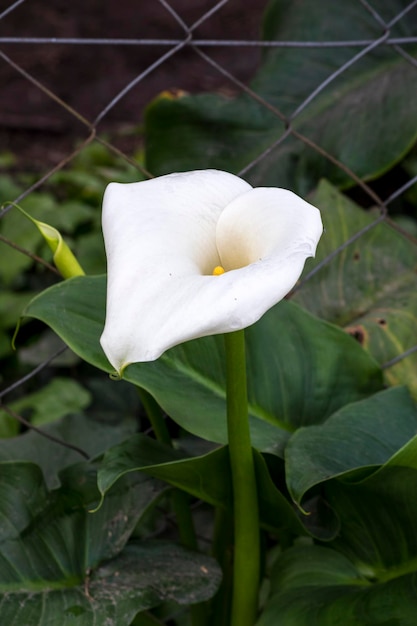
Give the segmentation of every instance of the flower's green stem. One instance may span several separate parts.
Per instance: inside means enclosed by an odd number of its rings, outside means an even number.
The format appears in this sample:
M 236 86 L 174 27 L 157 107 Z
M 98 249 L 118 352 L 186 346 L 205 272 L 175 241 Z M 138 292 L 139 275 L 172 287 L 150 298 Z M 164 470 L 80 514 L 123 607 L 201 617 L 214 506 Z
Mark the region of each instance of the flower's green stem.
M 256 480 L 250 436 L 248 413 L 244 330 L 225 334 L 226 360 L 226 378 L 228 437 L 233 489 L 234 523 L 234 569 L 231 626 L 254 626 L 257 614 L 260 571 L 260 542 L 258 504 Z

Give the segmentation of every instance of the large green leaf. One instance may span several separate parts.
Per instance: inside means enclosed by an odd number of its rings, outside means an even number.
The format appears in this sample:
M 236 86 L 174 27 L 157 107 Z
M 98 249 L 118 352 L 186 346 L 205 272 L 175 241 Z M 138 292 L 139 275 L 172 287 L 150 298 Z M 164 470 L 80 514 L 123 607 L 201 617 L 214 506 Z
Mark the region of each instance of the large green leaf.
M 143 471 L 150 475 L 165 481 L 190 493 L 195 496 L 216 506 L 228 506 L 231 500 L 231 487 L 228 452 L 226 448 L 221 448 L 200 457 L 188 458 L 187 454 L 152 439 L 140 433 L 112 448 L 105 453 L 98 472 L 98 486 L 103 496 L 118 479 L 127 473 L 134 471 Z
M 298 302 L 304 303 L 308 302 L 309 306 L 317 315 L 341 325 L 349 324 L 365 315 L 381 299 L 386 298 L 388 303 L 390 298 L 400 299 L 399 305 L 405 306 L 399 295 L 398 290 L 414 290 L 416 283 L 415 272 L 417 264 L 417 246 L 384 221 L 375 226 L 346 248 L 342 249 L 340 253 L 305 284 L 295 297 Z M 365 211 L 326 181 L 321 181 L 317 189 L 310 199 L 321 211 L 325 231 L 314 259 L 310 261 L 309 272 L 313 269 L 354 235 L 365 228 L 369 228 L 377 219 L 379 215 L 371 211 Z
M 305 135 L 350 168 L 363 180 L 375 177 L 388 169 L 406 153 L 417 137 L 414 104 L 417 94 L 414 67 L 391 46 L 380 46 L 362 57 L 328 84 L 292 122 L 292 127 Z M 193 96 L 159 97 L 148 108 L 145 121 L 147 168 L 155 174 L 209 167 L 239 172 L 285 133 L 284 124 L 262 104 L 245 94 L 234 98 L 211 94 Z M 336 3 L 332 0 L 272 0 L 265 17 L 264 39 L 284 41 L 323 41 L 376 40 L 385 33 L 381 25 L 360 2 L 353 0 Z M 330 49 L 324 46 L 306 50 L 301 47 L 266 48 L 260 70 L 252 84 L 253 91 L 288 116 L 292 116 L 297 109 L 321 84 L 365 47 L 338 46 Z M 290 135 L 249 172 L 250 182 L 257 185 L 275 185 L 290 188 L 303 194 L 312 189 L 320 177 L 325 177 L 340 185 L 352 185 L 352 179 L 342 170 Z M 410 11 L 390 28 L 390 36 L 406 37 L 415 35 L 417 16 L 415 11 Z M 377 10 L 389 22 L 409 4 L 406 0 L 379 0 Z
M 382 365 L 415 345 L 417 333 L 417 245 L 384 221 L 375 226 L 342 251 L 305 284 L 295 296 L 297 302 L 309 308 L 316 315 L 345 327 L 376 359 Z M 378 216 L 370 212 L 365 212 L 323 180 L 311 200 L 321 211 L 326 231 L 320 243 L 316 257 L 311 263 L 310 269 L 314 267 L 360 230 L 371 225 Z M 385 370 L 387 381 L 391 384 L 407 384 L 417 395 L 417 353 Z
M 378 393 L 367 399 L 347 405 L 335 413 L 323 424 L 299 429 L 291 438 L 286 448 L 287 483 L 293 499 L 300 504 L 305 493 L 315 485 L 335 477 L 342 477 L 352 470 L 363 469 L 377 470 L 413 438 L 417 430 L 417 409 L 407 390 L 401 386 Z
M 274 626 L 281 624 L 288 626 L 334 626 L 338 624 L 345 626 L 414 626 L 417 607 L 417 597 L 415 592 L 417 579 L 415 574 L 404 576 L 382 583 L 372 583 L 365 578 L 346 557 L 330 549 L 317 546 L 303 546 L 290 549 L 283 553 L 274 566 L 271 583 L 271 596 L 256 626 Z
M 341 521 L 340 531 L 331 544 L 346 555 L 371 578 L 381 581 L 417 571 L 417 539 L 415 531 L 417 520 L 417 502 L 415 496 L 417 485 L 417 408 L 405 388 L 393 388 L 366 400 L 346 406 L 322 425 L 299 430 L 292 438 L 286 449 L 288 468 L 287 476 L 290 492 L 299 504 L 307 491 L 320 483 L 322 494 Z
M 283 531 L 297 536 L 308 534 L 304 526 L 303 526 L 292 505 L 289 501 L 279 489 L 273 480 L 264 458 L 261 454 L 254 452 L 254 458 L 256 474 L 260 522 L 262 526 L 275 533 Z
M 364 571 L 372 578 L 383 581 L 405 574 L 417 572 L 417 538 L 415 530 L 417 522 L 417 504 L 415 496 L 417 488 L 417 437 L 415 436 L 375 473 L 357 482 L 349 482 L 336 479 L 325 484 L 325 496 L 342 521 L 340 532 L 331 545 L 347 555 Z
M 68 587 L 83 581 L 88 570 L 96 567 L 105 560 L 115 557 L 123 548 L 140 517 L 163 487 L 150 479 L 146 481 L 139 475 L 131 475 L 125 478 L 119 489 L 109 494 L 103 506 L 95 515 L 89 512 L 99 499 L 94 468 L 85 462 L 69 467 L 60 474 L 61 485 L 59 489 L 48 492 L 44 482 L 40 468 L 32 462 L 1 462 L 0 503 L 1 526 L 0 531 L 0 588 L 3 592 L 20 589 L 29 590 L 50 583 L 52 588 Z M 123 516 L 119 515 L 122 508 Z
M 249 405 L 253 446 L 280 454 L 289 434 L 302 425 L 321 423 L 336 410 L 348 402 L 360 399 L 382 387 L 381 372 L 371 357 L 348 335 L 336 327 L 313 317 L 293 303 L 283 301 L 273 308 L 256 324 L 246 331 Z M 184 344 L 170 350 L 156 362 L 130 365 L 125 372 L 125 379 L 148 390 L 168 414 L 189 432 L 214 442 L 227 443 L 225 399 L 225 363 L 222 336 L 204 338 Z M 37 318 L 49 324 L 75 352 L 94 365 L 109 372 L 113 371 L 100 347 L 99 338 L 104 324 L 105 277 L 79 277 L 56 285 L 35 298 L 25 310 L 24 315 Z
M 83 585 L 53 590 L 47 584 L 43 590 L 40 585 L 36 591 L 20 591 L 8 592 L 0 596 L 0 612 L 5 624 L 19 623 L 25 626 L 50 626 L 59 623 L 60 626 L 95 626 L 105 624 L 109 626 L 128 626 L 138 612 L 154 607 L 165 601 L 173 601 L 185 605 L 207 600 L 216 592 L 220 579 L 220 571 L 212 560 L 174 545 L 156 542 L 148 544 L 129 544 L 118 557 L 103 565 L 88 578 Z
M 230 508 L 232 504 L 232 493 L 229 457 L 227 447 L 220 448 L 203 455 L 189 458 L 182 451 L 171 448 L 141 434 L 137 434 L 106 452 L 100 464 L 98 474 L 98 485 L 103 497 L 119 478 L 132 471 L 140 471 L 180 488 L 196 497 L 217 507 Z M 258 487 L 261 524 L 271 530 L 278 532 L 284 530 L 295 535 L 307 534 L 292 505 L 273 483 L 264 460 L 260 454 L 255 453 L 255 458 Z M 328 530 L 323 525 L 320 529 L 320 536 L 330 538 Z
M 98 513 L 89 512 L 99 499 L 94 468 L 86 464 L 70 467 L 61 474 L 61 489 L 47 493 L 39 467 L 30 463 L 1 463 L 0 502 L 0 606 L 3 623 L 17 622 L 29 626 L 47 626 L 59 620 L 60 624 L 90 626 L 105 624 L 113 626 L 127 626 L 138 612 L 154 606 L 167 599 L 185 603 L 190 603 L 208 599 L 216 591 L 220 577 L 219 569 L 211 559 L 165 543 L 135 543 L 124 547 L 139 519 L 165 486 L 137 473 L 122 478 L 117 488 L 110 491 Z

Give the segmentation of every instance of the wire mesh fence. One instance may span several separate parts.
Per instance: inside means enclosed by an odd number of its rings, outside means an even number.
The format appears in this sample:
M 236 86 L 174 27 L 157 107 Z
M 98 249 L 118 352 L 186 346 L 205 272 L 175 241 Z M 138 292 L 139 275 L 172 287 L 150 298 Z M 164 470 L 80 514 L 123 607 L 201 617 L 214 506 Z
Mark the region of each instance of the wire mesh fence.
M 400 72 L 403 88 L 397 97 L 409 100 L 409 123 L 402 132 L 410 135 L 404 146 L 411 151 L 417 128 L 412 84 L 417 82 L 417 2 L 352 0 L 332 9 L 330 2 L 271 2 L 261 29 L 261 16 L 267 2 L 201 1 L 188 8 L 186 2 L 158 0 L 145 7 L 143 2 L 93 3 L 84 9 L 82 4 L 22 0 L 3 4 L 0 14 L 0 75 L 3 81 L 0 118 L 4 148 L 18 155 L 10 173 L 33 168 L 29 184 L 1 208 L 0 216 L 5 224 L 16 204 L 44 188 L 56 173 L 64 171 L 90 145 L 99 144 L 137 170 L 139 178 L 161 174 L 171 163 L 155 156 L 155 145 L 162 136 L 152 126 L 152 111 L 145 137 L 145 161 L 136 157 L 141 132 L 129 140 L 119 129 L 140 124 L 144 107 L 162 92 L 158 103 L 181 101 L 181 95 L 171 89 L 221 94 L 225 103 L 241 98 L 249 112 L 239 128 L 255 135 L 259 117 L 265 116 L 272 129 L 262 134 L 262 141 L 252 141 L 253 149 L 234 144 L 232 132 L 223 141 L 229 141 L 224 159 L 212 160 L 207 156 L 210 149 L 219 150 L 216 142 L 223 127 L 207 115 L 207 134 L 216 140 L 208 147 L 201 143 L 202 158 L 194 164 L 231 170 L 257 184 L 282 184 L 279 166 L 282 154 L 288 151 L 288 163 L 300 164 L 299 147 L 321 159 L 316 171 L 309 170 L 307 179 L 316 183 L 328 171 L 340 173 L 340 187 L 365 208 L 373 207 L 365 224 L 361 224 L 305 274 L 296 291 L 300 293 L 329 265 L 339 263 L 347 249 L 367 244 L 370 233 L 382 228 L 395 229 L 408 244 L 417 245 L 417 239 L 392 220 L 397 202 L 404 201 L 417 183 L 417 173 L 398 171 L 381 182 L 382 161 L 378 159 L 373 172 L 352 165 L 349 151 L 341 150 L 336 138 L 327 137 L 328 124 L 321 123 L 319 115 L 325 103 L 343 96 L 344 79 L 363 81 L 374 109 L 365 121 L 351 100 L 348 118 L 338 120 L 345 125 L 343 137 L 360 134 L 362 125 L 374 123 L 374 131 L 369 140 L 378 158 L 378 135 L 395 134 L 401 126 L 397 107 L 393 106 L 389 125 L 382 127 L 378 110 L 384 108 L 387 91 L 396 92 L 396 77 Z M 258 69 L 271 63 L 270 51 L 282 51 L 280 62 L 288 64 L 287 83 L 274 85 L 273 70 L 259 79 Z M 34 252 L 1 234 L 1 264 L 7 264 L 10 247 L 41 262 Z M 388 368 L 401 361 L 411 361 L 416 350 L 415 337 L 382 365 Z M 26 383 L 27 375 L 12 383 L 3 372 L 3 395 Z M 305 37 L 292 38 L 274 37 L 274 23 L 281 23 L 281 32 L 305 33 Z M 290 81 L 306 65 L 304 88 L 294 88 Z M 373 80 L 386 70 L 385 90 L 373 93 Z M 309 38 L 308 21 L 315 14 L 317 38 Z M 52 353 L 33 370 L 34 376 L 51 362 Z M 176 152 L 180 153 L 190 139 L 184 132 Z M 186 113 L 173 110 L 174 122 L 183 120 Z M 343 38 L 346 23 L 359 24 Z M 312 191 L 311 181 L 299 189 L 304 195 Z M 352 331 L 360 339 L 359 322 Z M 333 29 L 336 17 L 341 28 Z M 228 167 L 228 155 L 234 155 Z M 326 67 L 319 66 L 326 57 Z

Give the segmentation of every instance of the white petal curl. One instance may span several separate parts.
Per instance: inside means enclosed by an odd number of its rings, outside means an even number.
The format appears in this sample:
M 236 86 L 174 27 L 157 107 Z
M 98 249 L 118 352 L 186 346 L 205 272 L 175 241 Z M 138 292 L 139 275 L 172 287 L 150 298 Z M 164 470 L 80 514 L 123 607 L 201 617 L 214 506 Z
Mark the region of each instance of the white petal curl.
M 290 191 L 273 188 L 253 188 L 243 180 L 231 174 L 214 170 L 203 170 L 164 176 L 141 183 L 111 184 L 107 187 L 103 203 L 103 228 L 108 264 L 108 277 L 106 323 L 100 342 L 111 364 L 120 372 L 130 363 L 155 360 L 170 347 L 198 337 L 237 330 L 251 325 L 291 290 L 301 274 L 306 258 L 313 255 L 323 229 L 319 211 Z M 227 272 L 219 276 L 211 276 L 215 265 L 222 265 Z

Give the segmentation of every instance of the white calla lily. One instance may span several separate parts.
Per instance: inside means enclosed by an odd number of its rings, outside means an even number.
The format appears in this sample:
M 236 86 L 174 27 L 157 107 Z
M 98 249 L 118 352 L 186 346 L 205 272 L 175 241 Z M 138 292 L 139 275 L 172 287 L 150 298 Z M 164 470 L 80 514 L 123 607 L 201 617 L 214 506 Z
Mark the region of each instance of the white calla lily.
M 238 330 L 251 325 L 291 290 L 300 276 L 306 259 L 314 254 L 323 229 L 319 211 L 290 191 L 277 188 L 253 188 L 237 176 L 216 170 L 200 170 L 191 172 L 172 174 L 142 182 L 126 184 L 111 183 L 106 190 L 103 202 L 103 229 L 108 265 L 107 308 L 105 327 L 101 339 L 102 347 L 110 362 L 120 374 L 129 363 L 155 360 L 170 347 L 195 338 Z

